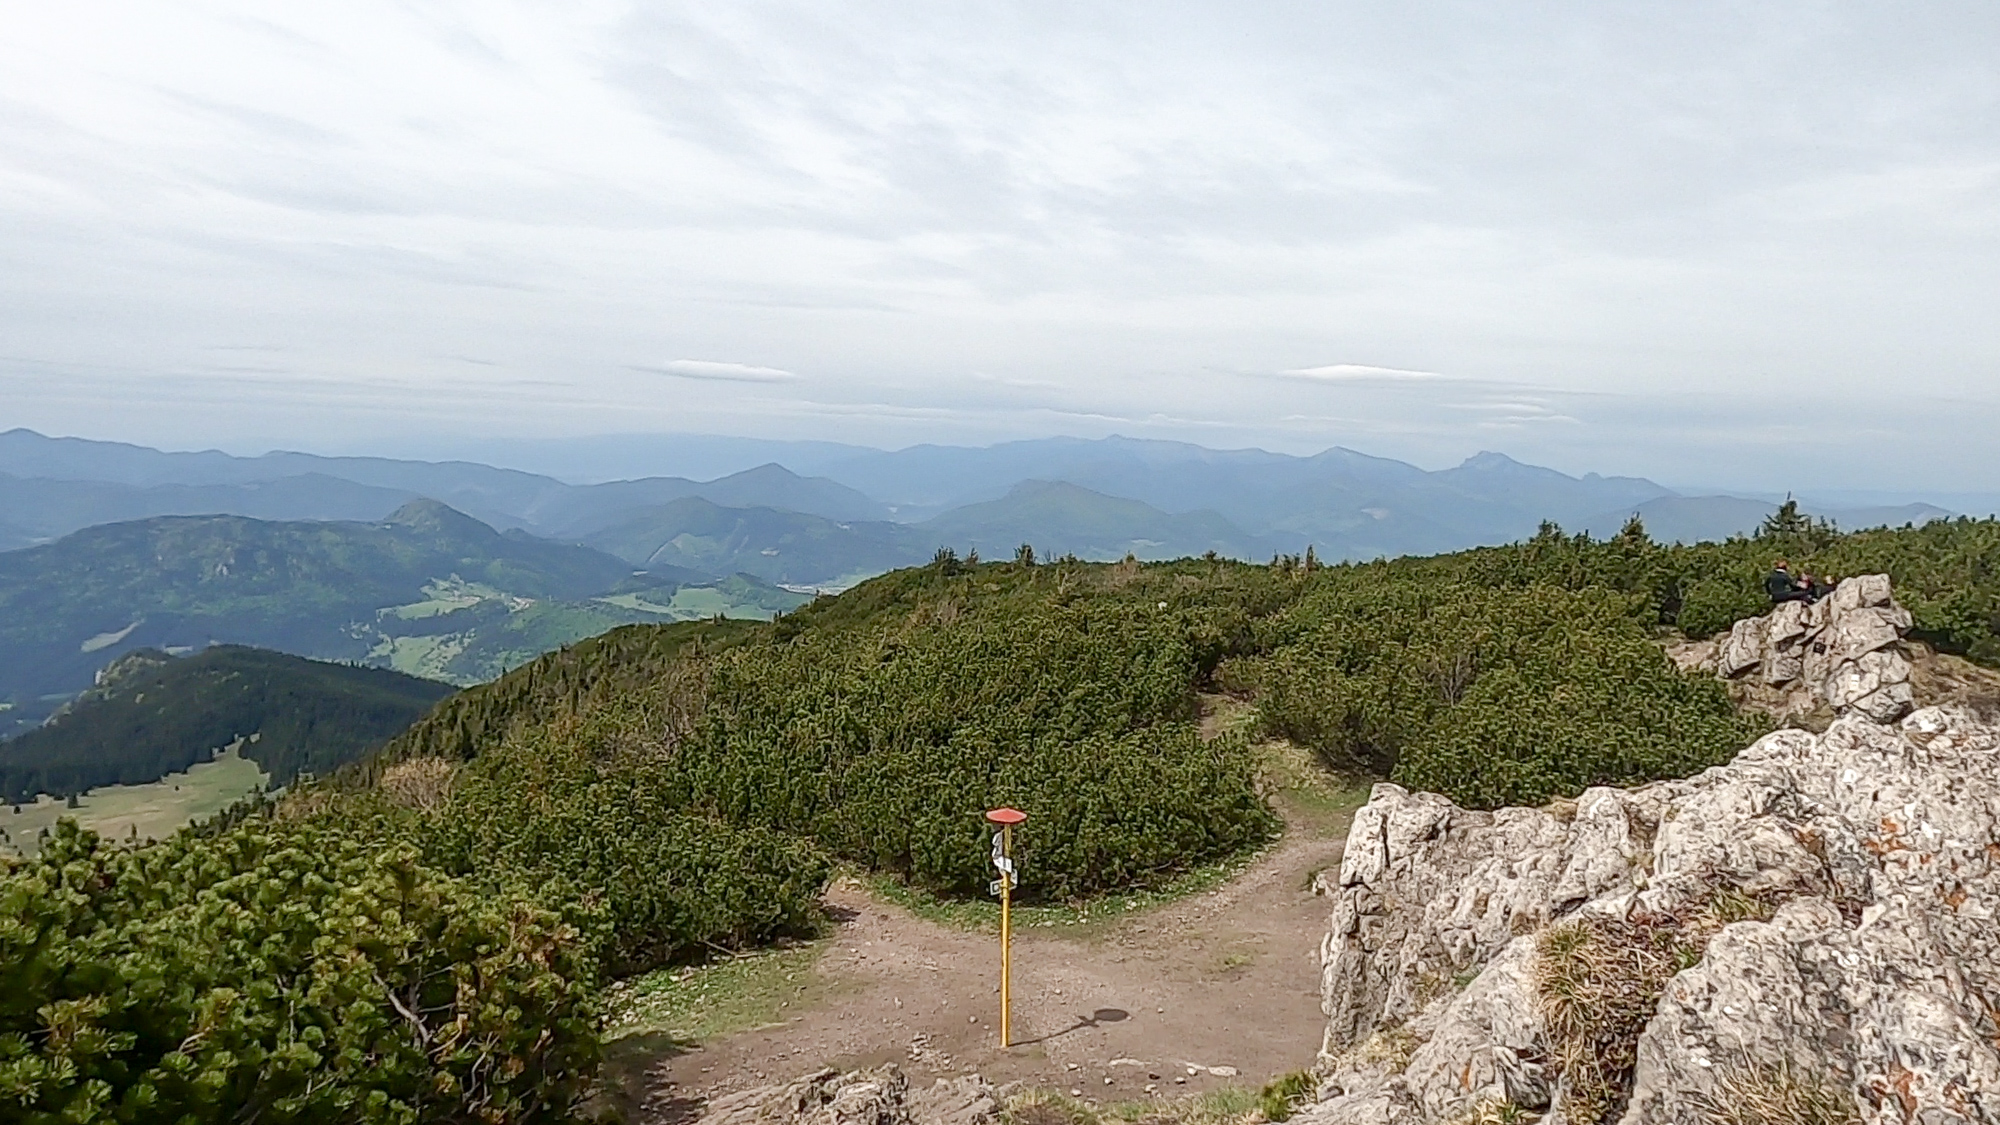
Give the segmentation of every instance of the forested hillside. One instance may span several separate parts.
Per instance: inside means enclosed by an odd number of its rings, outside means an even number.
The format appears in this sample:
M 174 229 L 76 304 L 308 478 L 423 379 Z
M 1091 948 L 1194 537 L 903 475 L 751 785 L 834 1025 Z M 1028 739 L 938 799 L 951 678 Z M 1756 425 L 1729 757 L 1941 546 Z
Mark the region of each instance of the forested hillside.
M 252 645 L 317 658 L 369 663 L 460 683 L 480 682 L 551 649 L 624 624 L 742 613 L 764 617 L 805 599 L 747 578 L 724 579 L 668 566 L 653 574 L 591 549 L 498 531 L 434 501 L 416 501 L 381 522 L 268 522 L 228 516 L 169 517 L 89 528 L 50 544 L 0 554 L 0 701 L 13 704 L 0 730 L 31 727 L 67 694 L 84 689 L 104 664 L 132 648 L 197 649 L 216 642 Z
M 301 773 L 326 774 L 401 731 L 456 688 L 387 670 L 329 663 L 239 646 L 220 646 L 179 659 L 148 649 L 128 654 L 110 668 L 104 682 L 67 707 L 48 724 L 0 745 L 0 799 L 19 804 L 44 793 L 60 797 L 109 785 L 150 782 L 204 760 L 217 749 L 243 738 L 241 753 L 258 764 L 274 786 L 288 785 Z
M 1605 542 L 1546 529 L 1523 544 L 1440 557 L 1332 567 L 1289 556 L 1256 566 L 1209 558 L 1153 565 L 1033 559 L 968 564 L 947 553 L 761 624 L 633 626 L 447 700 L 370 764 L 162 848 L 123 853 L 67 836 L 9 877 L 0 904 L 7 963 L 39 959 L 0 1005 L 0 1044 L 20 1058 L 16 1097 L 50 1118 L 114 1101 L 149 1098 L 200 1118 L 282 1103 L 282 1117 L 377 1103 L 415 1119 L 457 1119 L 477 1105 L 505 1105 L 507 1120 L 557 1119 L 568 1113 L 597 1058 L 589 996 L 612 976 L 812 929 L 818 894 L 836 858 L 946 897 L 983 894 L 989 874 L 981 809 L 1006 802 L 1030 812 L 1019 838 L 1024 897 L 1069 898 L 1149 886 L 1267 839 L 1274 827 L 1247 742 L 1198 736 L 1197 691 L 1225 689 L 1252 699 L 1265 730 L 1310 744 L 1332 764 L 1436 789 L 1474 807 L 1575 795 L 1587 786 L 1686 774 L 1730 757 L 1761 728 L 1734 710 L 1720 683 L 1677 672 L 1658 642 L 1686 632 L 1704 636 L 1764 607 L 1759 578 L 1778 554 L 1817 574 L 1890 573 L 1925 638 L 1988 663 L 2000 658 L 2000 523 L 1963 521 L 1844 537 L 1785 510 L 1756 538 L 1691 548 L 1657 545 L 1637 525 Z M 175 952 L 212 940 L 216 922 L 190 884 L 233 896 L 232 930 L 284 950 L 327 949 L 353 978 L 330 992 L 306 987 L 295 960 L 211 959 L 189 992 L 143 985 L 190 971 Z M 58 1056 L 40 1015 L 64 1003 L 69 1038 L 107 1044 L 80 1066 Z M 378 1028 L 389 1063 L 355 1068 L 340 1048 L 349 1027 Z M 513 1004 L 523 1032 L 480 1022 Z M 87 941 L 34 945 L 48 925 Z
M 768 508 L 727 508 L 696 496 L 626 513 L 624 520 L 585 536 L 584 543 L 640 567 L 668 565 L 725 573 L 750 573 L 768 581 L 800 585 L 834 582 L 846 576 L 876 574 L 924 558 L 934 546 L 927 537 L 909 526 L 883 521 L 839 521 L 805 513 Z

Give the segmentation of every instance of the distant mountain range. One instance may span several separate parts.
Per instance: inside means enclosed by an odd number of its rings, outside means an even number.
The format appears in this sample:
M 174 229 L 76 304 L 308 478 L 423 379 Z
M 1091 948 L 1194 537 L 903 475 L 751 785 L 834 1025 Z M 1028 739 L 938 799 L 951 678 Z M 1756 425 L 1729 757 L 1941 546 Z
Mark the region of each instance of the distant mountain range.
M 832 480 L 803 478 L 773 463 L 707 482 L 664 476 L 579 486 L 542 476 L 463 462 L 422 462 L 277 453 L 246 459 L 215 452 L 169 453 L 118 443 L 47 437 L 17 428 L 0 434 L 0 535 L 44 541 L 96 524 L 167 515 L 230 514 L 277 520 L 375 520 L 414 499 L 436 499 L 499 529 L 519 529 L 572 540 L 626 519 L 631 511 L 694 495 L 730 507 L 774 507 L 843 520 L 890 518 L 888 508 Z
M 1780 507 L 1767 501 L 1727 496 L 1666 496 L 1652 499 L 1629 510 L 1608 512 L 1582 522 L 1573 528 L 1600 538 L 1617 532 L 1630 517 L 1638 516 L 1652 538 L 1665 542 L 1687 542 L 1718 541 L 1752 532 Z M 1915 503 L 1906 505 L 1812 509 L 1812 513 L 1847 529 L 1893 526 L 1918 525 L 1957 514 L 1932 504 Z
M 1255 559 L 1313 548 L 1327 561 L 1442 552 L 1521 539 L 1546 520 L 1604 537 L 1638 514 L 1656 539 L 1694 541 L 1750 532 L 1776 507 L 1765 498 L 1684 495 L 1642 478 L 1567 475 L 1487 452 L 1437 472 L 1339 447 L 1308 457 L 1149 440 L 1056 438 L 973 448 L 927 445 L 889 452 L 833 443 L 631 437 L 575 446 L 522 444 L 522 456 L 596 457 L 603 464 L 735 467 L 707 481 L 664 473 L 582 483 L 469 461 L 418 461 L 276 452 L 257 457 L 175 452 L 17 430 L 0 433 L 0 734 L 32 726 L 119 653 L 141 646 L 192 650 L 220 641 L 378 665 L 462 684 L 476 682 L 548 650 L 629 622 L 771 614 L 878 572 L 926 561 L 941 547 L 1000 558 L 1026 543 L 1043 555 L 1156 559 L 1208 553 Z M 1807 507 L 1847 528 L 1925 521 L 1952 513 L 1939 505 Z
M 373 520 L 417 497 L 438 500 L 500 529 L 595 545 L 628 561 L 709 566 L 804 586 L 832 583 L 922 557 L 942 546 L 1010 552 L 1020 542 L 1088 557 L 1167 557 L 1194 546 L 1251 558 L 1313 546 L 1328 560 L 1436 552 L 1520 539 L 1544 520 L 1605 535 L 1636 512 L 1662 540 L 1716 538 L 1750 531 L 1775 506 L 1762 498 L 1683 495 L 1643 478 L 1571 476 L 1488 452 L 1438 472 L 1337 447 L 1309 457 L 1149 440 L 1056 438 L 973 448 L 926 445 L 890 452 L 819 442 L 790 443 L 718 438 L 605 439 L 630 463 L 719 464 L 757 454 L 779 459 L 707 480 L 665 475 L 584 484 L 466 461 L 426 462 L 281 452 L 243 458 L 216 452 L 180 453 L 16 430 L 0 433 L 0 549 L 44 541 L 96 524 L 174 514 L 233 514 L 273 520 Z M 1950 515 L 1938 506 L 1806 506 L 1848 528 Z M 1038 489 L 1055 483 L 1073 488 L 1044 496 Z

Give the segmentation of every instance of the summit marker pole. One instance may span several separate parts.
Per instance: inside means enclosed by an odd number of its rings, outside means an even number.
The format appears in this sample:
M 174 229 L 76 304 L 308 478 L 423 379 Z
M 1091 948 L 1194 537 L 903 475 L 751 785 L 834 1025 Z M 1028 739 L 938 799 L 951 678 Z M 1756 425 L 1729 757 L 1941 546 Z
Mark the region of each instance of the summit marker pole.
M 999 1035 L 1002 1048 L 1011 1047 L 1011 891 L 1017 880 L 1011 854 L 1012 828 L 1026 819 L 1026 814 L 1007 806 L 986 812 L 986 819 L 1000 828 L 993 839 L 993 861 L 1000 876 L 991 885 L 999 893 L 1001 905 L 1000 940 L 1001 946 Z

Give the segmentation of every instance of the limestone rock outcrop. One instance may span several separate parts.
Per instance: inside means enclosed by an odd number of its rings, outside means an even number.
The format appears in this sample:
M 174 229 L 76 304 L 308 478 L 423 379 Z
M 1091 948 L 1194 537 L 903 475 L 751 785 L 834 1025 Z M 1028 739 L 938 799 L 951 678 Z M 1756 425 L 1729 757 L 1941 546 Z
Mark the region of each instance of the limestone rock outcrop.
M 1773 689 L 1796 686 L 1825 703 L 1837 714 L 1862 714 L 1878 722 L 1891 722 L 1909 713 L 1915 705 L 1910 663 L 1901 645 L 1913 622 L 1908 611 L 1895 603 L 1887 575 L 1872 575 L 1842 581 L 1833 596 L 1810 605 L 1799 602 L 1784 603 L 1767 616 L 1738 621 L 1717 649 L 1717 672 L 1726 679 L 1742 680 L 1754 677 Z
M 893 1064 L 878 1069 L 843 1072 L 829 1068 L 788 1083 L 759 1087 L 718 1098 L 704 1108 L 697 1125 L 989 1125 L 998 1119 L 999 1105 L 993 1088 L 977 1076 L 938 1080 L 929 1088 L 912 1091 L 905 1075 Z
M 1744 637 L 1736 669 L 1806 678 L 1841 701 L 1846 713 L 1822 733 L 1781 729 L 1702 775 L 1625 790 L 1598 788 L 1542 809 L 1466 810 L 1441 797 L 1379 784 L 1355 820 L 1340 871 L 1319 878 L 1335 907 L 1322 950 L 1322 1001 L 1328 1020 L 1320 1059 L 1321 1099 L 1297 1118 L 1315 1125 L 1531 1120 L 1572 1125 L 1774 1121 L 2000 1125 L 2000 731 L 1962 708 L 1929 707 L 1904 716 L 1891 659 L 1908 620 L 1874 579 L 1845 583 L 1822 621 L 1802 607 Z M 1792 1106 L 1790 1113 L 1757 1117 L 1744 1107 Z

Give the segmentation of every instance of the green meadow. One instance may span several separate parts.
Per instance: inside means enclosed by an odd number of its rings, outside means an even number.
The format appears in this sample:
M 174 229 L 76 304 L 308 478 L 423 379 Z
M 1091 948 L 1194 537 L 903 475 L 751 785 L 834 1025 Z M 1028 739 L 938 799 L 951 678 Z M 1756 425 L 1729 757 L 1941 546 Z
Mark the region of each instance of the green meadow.
M 164 839 L 193 821 L 216 814 L 242 798 L 262 790 L 268 777 L 233 747 L 219 752 L 213 760 L 194 765 L 187 772 L 170 774 L 159 782 L 127 786 L 106 786 L 79 797 L 78 808 L 68 808 L 63 800 L 44 796 L 32 804 L 0 805 L 0 848 L 33 857 L 44 829 L 52 831 L 57 821 L 68 817 L 106 838 L 118 841 Z

